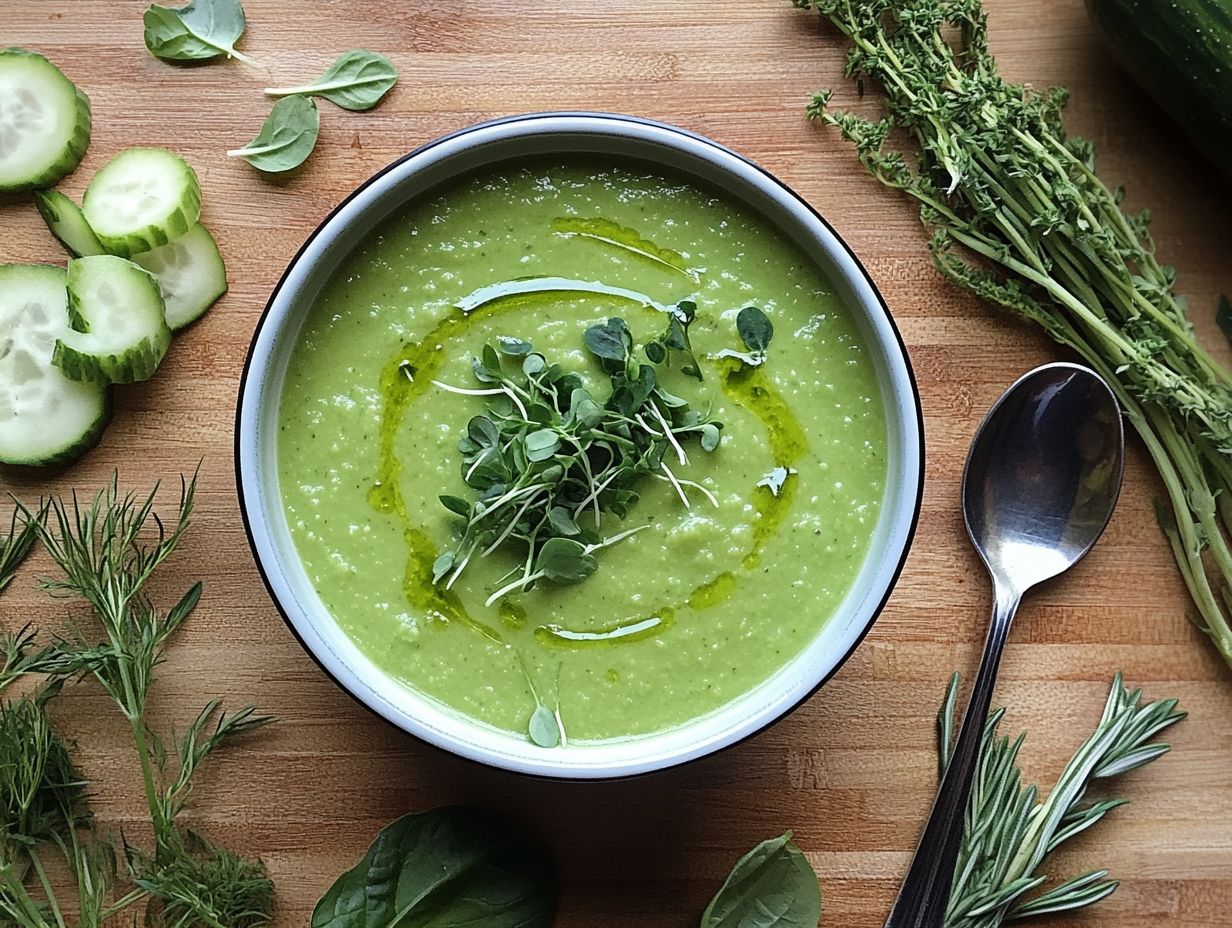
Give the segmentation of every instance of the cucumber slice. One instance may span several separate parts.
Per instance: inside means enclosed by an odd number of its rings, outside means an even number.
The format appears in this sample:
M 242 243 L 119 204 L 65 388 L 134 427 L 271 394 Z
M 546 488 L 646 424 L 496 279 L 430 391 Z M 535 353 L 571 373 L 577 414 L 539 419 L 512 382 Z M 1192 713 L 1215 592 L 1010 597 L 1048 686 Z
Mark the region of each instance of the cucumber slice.
M 65 377 L 51 362 L 56 338 L 69 329 L 65 270 L 47 265 L 0 265 L 0 463 L 33 466 L 49 465 L 78 458 L 96 444 L 110 416 L 109 388 L 96 383 L 81 383 Z
M 75 169 L 83 157 L 90 139 L 91 117 L 89 100 L 60 70 L 43 56 L 21 49 L 0 49 L 0 192 L 51 186 Z
M 148 379 L 157 368 L 170 344 L 170 330 L 166 321 L 164 304 L 157 281 L 149 272 L 128 260 L 116 256 L 102 255 L 70 260 L 67 273 L 68 315 L 73 329 L 62 334 L 56 342 L 52 361 L 73 380 L 109 383 L 129 383 Z
M 164 149 L 152 148 L 130 148 L 119 153 L 97 172 L 88 185 L 83 200 L 83 211 L 87 222 L 108 252 L 125 257 L 150 250 L 184 235 L 198 221 L 200 210 L 200 189 L 195 172 L 182 158 Z
M 198 222 L 184 235 L 174 241 L 144 253 L 133 255 L 131 259 L 152 273 L 158 279 L 166 306 L 166 321 L 174 332 L 198 319 L 227 289 L 225 266 L 217 245 L 208 230 Z
M 35 190 L 34 194 L 37 207 L 49 230 L 73 257 L 77 257 L 106 254 L 105 250 L 85 219 L 80 207 L 68 197 L 56 190 Z

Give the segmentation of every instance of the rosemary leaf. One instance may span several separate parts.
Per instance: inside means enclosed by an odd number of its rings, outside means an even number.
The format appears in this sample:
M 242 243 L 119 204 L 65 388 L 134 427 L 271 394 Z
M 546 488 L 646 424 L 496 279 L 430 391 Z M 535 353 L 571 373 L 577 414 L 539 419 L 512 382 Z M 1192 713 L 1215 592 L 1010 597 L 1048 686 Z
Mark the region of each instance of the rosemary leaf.
M 1184 717 L 1173 698 L 1143 703 L 1141 691 L 1126 689 L 1119 673 L 1113 681 L 1100 723 L 1074 754 L 1044 799 L 1038 787 L 1023 784 L 1017 758 L 1026 735 L 1011 740 L 998 734 L 1005 710 L 993 712 L 984 730 L 980 763 L 966 816 L 964 834 L 945 920 L 945 928 L 996 928 L 1004 922 L 1090 906 L 1113 892 L 1117 885 L 1104 869 L 1073 877 L 1034 896 L 1028 895 L 1048 880 L 1045 864 L 1050 853 L 1063 843 L 1099 822 L 1108 812 L 1126 803 L 1122 798 L 1083 802 L 1091 782 L 1120 775 L 1166 754 L 1170 746 L 1149 740 Z M 942 773 L 951 756 L 959 677 L 952 676 L 938 718 L 938 755 Z

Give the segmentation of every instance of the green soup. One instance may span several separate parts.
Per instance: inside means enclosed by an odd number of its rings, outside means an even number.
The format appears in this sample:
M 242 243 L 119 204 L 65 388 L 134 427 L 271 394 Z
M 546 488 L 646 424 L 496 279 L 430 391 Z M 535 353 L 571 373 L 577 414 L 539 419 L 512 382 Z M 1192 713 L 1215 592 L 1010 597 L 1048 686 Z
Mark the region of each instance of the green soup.
M 481 723 L 524 735 L 538 704 L 556 711 L 568 740 L 621 739 L 666 729 L 714 711 L 759 684 L 801 652 L 833 615 L 861 568 L 879 512 L 886 475 L 886 424 L 871 357 L 827 278 L 764 220 L 715 191 L 624 162 L 614 165 L 578 160 L 520 166 L 474 176 L 393 216 L 351 254 L 312 308 L 292 357 L 281 399 L 279 461 L 282 500 L 299 555 L 326 608 L 366 655 L 405 685 Z M 664 333 L 667 307 L 686 298 L 698 306 L 689 334 L 703 380 L 685 375 L 679 358 L 659 367 L 659 384 L 723 423 L 720 446 L 709 454 L 691 442 L 686 466 L 667 456 L 690 504 L 669 480 L 645 478 L 624 519 L 604 515 L 602 535 L 639 527 L 639 533 L 597 553 L 595 574 L 578 583 L 545 582 L 484 605 L 525 554 L 513 544 L 472 560 L 449 591 L 433 581 L 433 563 L 456 543 L 463 521 L 441 505 L 441 494 L 474 501 L 477 492 L 465 484 L 458 441 L 491 400 L 438 387 L 479 388 L 471 360 L 502 335 L 527 340 L 550 361 L 578 372 L 598 394 L 606 379 L 582 343 L 586 328 L 614 316 L 625 319 L 638 346 Z M 760 307 L 776 329 L 762 365 L 714 357 L 740 345 L 734 318 L 748 304 Z

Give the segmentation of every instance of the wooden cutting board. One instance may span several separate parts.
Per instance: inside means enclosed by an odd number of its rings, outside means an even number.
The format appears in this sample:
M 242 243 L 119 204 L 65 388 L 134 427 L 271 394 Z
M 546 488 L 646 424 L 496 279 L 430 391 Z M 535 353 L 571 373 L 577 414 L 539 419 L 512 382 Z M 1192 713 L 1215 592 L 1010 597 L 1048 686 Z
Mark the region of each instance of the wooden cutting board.
M 159 678 L 157 721 L 182 726 L 210 696 L 255 703 L 282 721 L 223 757 L 202 777 L 189 818 L 195 828 L 266 861 L 278 887 L 278 926 L 303 925 L 318 895 L 360 856 L 380 826 L 400 813 L 477 800 L 514 810 L 550 840 L 561 866 L 561 928 L 692 926 L 731 865 L 753 843 L 791 827 L 823 879 L 829 926 L 880 927 L 934 791 L 933 714 L 951 669 L 972 673 L 988 607 L 988 585 L 964 538 L 956 505 L 961 466 L 975 425 L 1001 389 L 1026 368 L 1060 353 L 1033 330 L 946 287 L 932 272 L 913 210 L 865 177 L 835 133 L 805 123 L 801 109 L 810 91 L 831 85 L 854 97 L 840 75 L 843 48 L 835 34 L 782 0 L 708 4 L 687 0 L 310 0 L 245 0 L 250 26 L 242 45 L 269 73 L 235 62 L 191 68 L 157 62 L 142 48 L 141 1 L 3 0 L 0 42 L 45 52 L 92 96 L 96 126 L 86 163 L 62 188 L 76 197 L 93 171 L 124 145 L 162 145 L 183 153 L 201 174 L 207 221 L 227 258 L 231 293 L 177 341 L 154 382 L 118 391 L 116 416 L 100 447 L 81 463 L 51 477 L 0 475 L 0 487 L 30 501 L 49 491 L 95 492 L 117 467 L 124 485 L 140 489 L 202 466 L 199 507 L 191 536 L 158 585 L 168 598 L 203 577 L 206 595 Z M 330 208 L 378 168 L 428 139 L 492 116 L 546 109 L 614 110 L 680 123 L 749 155 L 795 187 L 826 215 L 868 266 L 901 325 L 922 389 L 928 441 L 928 481 L 919 533 L 902 582 L 870 636 L 835 679 L 789 718 L 738 748 L 683 769 L 630 782 L 573 785 L 525 780 L 462 763 L 412 740 L 363 711 L 323 676 L 286 631 L 254 568 L 237 510 L 230 448 L 237 381 L 255 322 L 285 263 Z M 1189 603 L 1150 510 L 1158 486 L 1137 443 L 1131 441 L 1125 494 L 1107 537 L 1071 575 L 1034 595 L 1022 610 L 1004 668 L 1001 698 L 1014 707 L 1007 725 L 1032 731 L 1025 753 L 1030 773 L 1049 779 L 1096 720 L 1110 677 L 1120 668 L 1151 697 L 1177 695 L 1192 715 L 1174 734 L 1175 753 L 1117 786 L 1132 801 L 1058 857 L 1057 873 L 1103 865 L 1124 882 L 1114 897 L 1067 925 L 1228 926 L 1232 901 L 1232 675 L 1188 621 Z M 1070 128 L 1094 139 L 1104 178 L 1128 186 L 1130 205 L 1152 207 L 1161 255 L 1176 264 L 1200 333 L 1227 358 L 1210 318 L 1219 287 L 1231 287 L 1232 192 L 1114 67 L 1076 0 L 989 0 L 993 44 L 1008 75 L 1041 86 L 1061 82 L 1072 89 Z M 319 148 L 301 175 L 275 184 L 222 153 L 251 139 L 269 107 L 259 88 L 313 76 L 351 46 L 387 52 L 401 71 L 400 85 L 374 113 L 352 114 L 324 105 Z M 140 836 L 145 812 L 119 717 L 89 685 L 62 699 L 57 718 L 78 741 L 102 822 Z M 28 202 L 0 205 L 0 261 L 61 261 L 63 256 Z M 48 565 L 39 556 L 0 602 L 5 623 L 57 626 L 70 610 L 32 590 L 32 578 Z

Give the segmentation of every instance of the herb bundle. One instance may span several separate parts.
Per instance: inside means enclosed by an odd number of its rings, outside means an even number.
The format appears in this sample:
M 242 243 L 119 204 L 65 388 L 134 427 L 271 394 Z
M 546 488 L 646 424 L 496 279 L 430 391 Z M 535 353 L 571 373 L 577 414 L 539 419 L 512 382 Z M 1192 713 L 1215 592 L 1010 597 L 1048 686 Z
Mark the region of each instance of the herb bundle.
M 885 116 L 877 121 L 829 108 L 830 93 L 816 94 L 807 113 L 839 128 L 872 176 L 918 201 L 922 221 L 934 231 L 930 246 L 935 266 L 948 280 L 1040 324 L 1053 339 L 1073 349 L 1109 382 L 1161 475 L 1167 501 L 1156 507 L 1206 634 L 1232 666 L 1232 545 L 1232 378 L 1196 342 L 1182 302 L 1173 292 L 1175 270 L 1158 262 L 1147 226 L 1148 214 L 1129 215 L 1121 209 L 1122 191 L 1108 189 L 1095 173 L 1091 144 L 1067 136 L 1060 116 L 1067 94 L 1059 88 L 1043 93 L 1004 80 L 988 50 L 985 13 L 976 0 L 795 0 L 795 6 L 814 8 L 852 41 L 845 68 L 849 76 L 875 79 L 885 93 Z M 893 132 L 903 131 L 915 142 L 915 160 L 886 144 Z
M 92 642 L 82 627 L 34 652 L 35 633 L 27 629 L 3 639 L 0 689 L 26 674 L 39 674 L 43 681 L 34 694 L 0 705 L 0 805 L 6 817 L 0 828 L 0 920 L 26 928 L 67 928 L 63 910 L 40 855 L 47 846 L 60 850 L 74 878 L 81 926 L 98 926 L 141 904 L 146 925 L 185 928 L 249 928 L 269 921 L 273 888 L 260 862 L 243 858 L 182 826 L 179 820 L 202 762 L 225 741 L 268 722 L 248 707 L 226 716 L 212 700 L 170 747 L 146 723 L 151 684 L 169 638 L 199 603 L 201 584 L 194 585 L 172 609 L 162 613 L 145 594 L 144 587 L 161 563 L 174 552 L 188 526 L 196 480 L 182 483 L 178 516 L 169 530 L 153 510 L 154 492 L 144 499 L 119 493 L 115 481 L 86 506 L 55 499 L 0 544 L 0 551 L 27 549 L 36 534 L 65 575 L 40 584 L 53 595 L 80 597 L 91 606 L 104 640 Z M 66 743 L 52 730 L 44 709 L 65 682 L 89 677 L 98 681 L 131 725 L 155 842 L 149 851 L 125 842 L 129 889 L 121 894 L 114 847 L 95 831 L 85 800 L 84 783 L 74 769 Z M 6 559 L 0 587 L 8 581 L 17 559 Z
M 680 354 L 684 374 L 702 378 L 686 332 L 696 313 L 694 304 L 682 301 L 670 315 L 665 336 L 643 346 L 649 364 L 638 361 L 627 324 L 616 316 L 587 329 L 583 343 L 609 377 L 607 396 L 596 400 L 579 374 L 549 363 L 528 341 L 503 336 L 473 360 L 472 370 L 482 389 L 464 389 L 437 382 L 436 386 L 456 393 L 492 397 L 487 412 L 471 419 L 459 444 L 463 480 L 480 495 L 473 503 L 454 496 L 441 496 L 442 504 L 463 521 L 457 546 L 441 555 L 434 565 L 434 581 L 451 587 L 473 558 L 486 556 L 508 543 L 524 550 L 523 563 L 509 574 L 515 577 L 490 595 L 488 604 L 515 590 L 527 591 L 543 578 L 558 583 L 580 582 L 597 570 L 596 553 L 647 527 L 642 525 L 602 538 L 604 513 L 624 519 L 638 498 L 637 485 L 646 478 L 669 482 L 687 507 L 690 489 L 717 503 L 705 486 L 676 474 L 668 457 L 685 467 L 690 462 L 683 443 L 696 437 L 704 451 L 713 452 L 720 443 L 722 425 L 660 386 L 655 367 Z M 516 373 L 506 372 L 506 363 L 518 366 Z
M 966 815 L 963 838 L 944 924 L 946 928 L 995 928 L 1006 921 L 1078 909 L 1094 904 L 1112 893 L 1118 885 L 1105 870 L 1091 871 L 1062 882 L 1031 898 L 1027 895 L 1046 881 L 1042 866 L 1055 848 L 1092 826 L 1127 800 L 1105 799 L 1086 801 L 1087 791 L 1094 781 L 1115 777 L 1150 763 L 1168 751 L 1170 746 L 1150 739 L 1185 717 L 1174 698 L 1143 703 L 1141 692 L 1126 689 L 1119 672 L 1113 681 L 1099 724 L 1073 755 L 1045 798 L 1037 785 L 1024 786 L 1016 759 L 1026 734 L 1012 740 L 997 733 L 1006 709 L 998 709 L 988 718 L 983 737 L 980 762 Z M 953 675 L 938 717 L 938 760 L 942 775 L 948 762 L 954 739 L 953 720 L 959 682 L 958 674 Z

